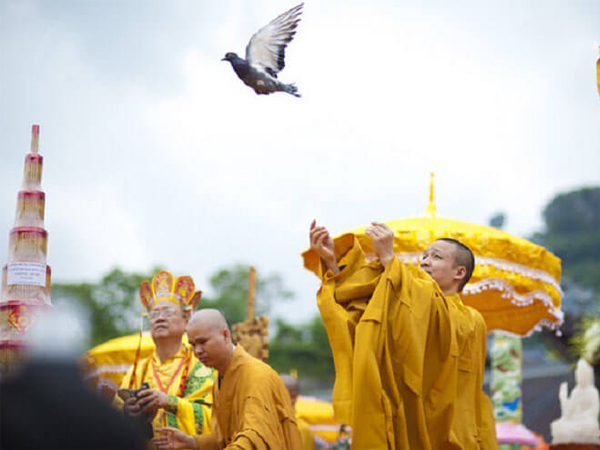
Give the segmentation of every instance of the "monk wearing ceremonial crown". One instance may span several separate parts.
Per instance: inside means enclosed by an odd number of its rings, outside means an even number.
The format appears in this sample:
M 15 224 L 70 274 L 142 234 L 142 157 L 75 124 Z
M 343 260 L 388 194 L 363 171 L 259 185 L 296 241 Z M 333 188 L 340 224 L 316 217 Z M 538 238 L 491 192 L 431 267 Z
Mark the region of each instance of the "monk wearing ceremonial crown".
M 205 366 L 195 357 L 191 348 L 182 341 L 190 314 L 200 299 L 201 291 L 195 292 L 194 280 L 189 276 L 181 276 L 176 278 L 169 272 L 162 270 L 156 274 L 151 281 L 143 281 L 140 286 L 140 299 L 150 318 L 150 331 L 156 347 L 153 355 L 141 359 L 137 356 L 135 362 L 123 379 L 114 403 L 128 415 L 151 422 L 153 428 L 168 426 L 177 428 L 188 434 L 210 433 L 210 414 L 214 376 L 213 370 Z

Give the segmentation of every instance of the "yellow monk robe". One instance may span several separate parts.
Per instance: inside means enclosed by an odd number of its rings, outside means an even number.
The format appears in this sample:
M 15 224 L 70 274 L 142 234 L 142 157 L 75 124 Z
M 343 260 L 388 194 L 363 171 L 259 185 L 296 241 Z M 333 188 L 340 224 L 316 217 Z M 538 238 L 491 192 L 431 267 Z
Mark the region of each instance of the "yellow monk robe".
M 492 405 L 488 397 L 482 390 L 485 367 L 486 349 L 486 326 L 482 315 L 475 309 L 464 305 L 459 294 L 451 294 L 446 297 L 450 303 L 450 310 L 455 326 L 459 351 L 457 385 L 457 400 L 455 406 L 455 415 L 452 428 L 457 438 L 465 450 L 470 449 L 498 449 Z
M 190 348 L 183 343 L 179 350 L 173 357 L 169 358 L 162 363 L 155 350 L 152 356 L 141 359 L 138 363 L 133 388 L 138 390 L 143 382 L 147 382 L 151 389 L 166 392 L 169 398 L 166 410 L 167 414 L 162 414 L 163 409 L 159 409 L 152 423 L 154 428 L 169 426 L 177 428 L 187 434 L 192 434 L 210 433 L 211 429 L 210 420 L 213 384 L 215 377 L 213 370 L 203 365 L 193 354 Z M 123 379 L 120 388 L 129 388 L 133 370 L 132 366 Z M 180 392 L 182 377 L 187 373 L 186 381 L 182 397 L 177 396 Z M 123 401 L 116 395 L 114 402 L 117 407 L 123 408 Z
M 302 445 L 302 450 L 315 450 L 316 446 L 315 443 L 314 436 L 311 431 L 309 423 L 304 420 L 303 418 L 296 416 L 296 420 L 301 439 Z
M 302 444 L 289 394 L 281 378 L 270 366 L 248 354 L 241 346 L 237 344 L 225 373 L 220 375 L 221 381 L 213 385 L 212 435 L 195 436 L 199 449 L 253 449 L 257 450 L 268 449 L 302 449 Z
M 392 259 L 385 271 L 378 260 L 368 263 L 358 241 L 351 235 L 345 235 L 335 240 L 336 256 L 342 271 L 334 276 L 331 271 L 324 272 L 319 257 L 309 251 L 304 254 L 304 265 L 323 279 L 322 285 L 317 295 L 317 302 L 328 334 L 336 369 L 336 378 L 332 397 L 336 421 L 352 426 L 352 447 L 356 449 L 388 448 L 393 449 L 457 449 L 461 448 L 451 429 L 457 390 L 456 380 L 457 374 L 458 347 L 447 301 L 436 283 L 424 272 L 417 268 L 404 266 L 397 258 Z

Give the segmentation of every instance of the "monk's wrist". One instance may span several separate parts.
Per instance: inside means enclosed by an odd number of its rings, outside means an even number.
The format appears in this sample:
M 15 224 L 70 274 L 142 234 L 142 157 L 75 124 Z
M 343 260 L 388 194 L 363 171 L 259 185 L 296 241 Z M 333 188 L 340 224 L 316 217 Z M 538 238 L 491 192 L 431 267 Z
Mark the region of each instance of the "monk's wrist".
M 331 271 L 335 276 L 340 270 L 334 257 L 331 259 L 323 260 L 323 262 L 326 268 Z
M 394 257 L 394 255 L 393 253 L 389 253 L 391 254 L 382 255 L 379 259 L 384 268 L 387 268 L 388 264 L 391 262 Z
M 177 415 L 178 407 L 178 397 L 177 397 L 173 395 L 168 395 L 167 406 L 166 404 L 165 410 L 170 413 L 174 415 Z
M 199 448 L 199 444 L 197 440 L 194 436 L 188 435 L 187 436 L 187 443 L 186 448 L 188 448 L 192 450 L 198 450 Z

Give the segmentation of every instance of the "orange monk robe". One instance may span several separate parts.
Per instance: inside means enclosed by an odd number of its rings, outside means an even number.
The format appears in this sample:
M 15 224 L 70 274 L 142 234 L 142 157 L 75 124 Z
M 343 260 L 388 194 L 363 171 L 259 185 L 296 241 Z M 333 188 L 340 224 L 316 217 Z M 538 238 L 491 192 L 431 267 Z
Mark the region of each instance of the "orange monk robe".
M 353 235 L 345 235 L 335 240 L 336 257 L 343 270 L 334 276 L 330 270 L 325 272 L 317 255 L 309 251 L 304 254 L 305 267 L 314 272 L 324 280 L 317 296 L 317 302 L 328 334 L 336 369 L 336 378 L 332 397 L 336 421 L 352 426 L 352 448 L 357 449 L 389 448 L 394 449 L 461 449 L 451 429 L 457 390 L 456 380 L 458 349 L 448 304 L 436 283 L 424 272 L 413 267 L 404 266 L 397 258 L 392 259 L 384 271 L 378 260 L 368 263 L 358 241 Z
M 457 398 L 455 406 L 455 417 L 452 428 L 457 438 L 465 450 L 470 449 L 498 449 L 492 405 L 488 397 L 482 390 L 485 367 L 486 349 L 486 324 L 481 314 L 473 308 L 464 305 L 459 294 L 451 294 L 446 297 L 450 303 L 450 310 L 455 326 L 459 351 L 457 385 Z
M 215 377 L 213 370 L 203 365 L 193 354 L 190 348 L 183 344 L 175 355 L 162 362 L 155 350 L 152 356 L 141 359 L 138 363 L 133 388 L 138 390 L 143 382 L 147 382 L 150 388 L 161 391 L 158 379 L 168 395 L 168 405 L 166 409 L 167 414 L 162 414 L 163 409 L 159 409 L 152 423 L 154 428 L 169 426 L 177 428 L 187 434 L 193 434 L 210 433 L 211 429 L 210 420 L 213 382 Z M 128 388 L 133 372 L 133 367 L 131 367 L 121 382 L 121 388 Z M 187 371 L 186 382 L 182 397 L 178 397 L 182 378 Z M 124 402 L 115 394 L 114 404 L 121 409 Z
M 237 344 L 226 371 L 220 375 L 221 381 L 213 385 L 212 435 L 195 436 L 199 449 L 253 449 L 257 450 L 268 449 L 302 449 L 302 444 L 288 390 L 278 374 L 270 366 L 248 354 L 241 346 Z

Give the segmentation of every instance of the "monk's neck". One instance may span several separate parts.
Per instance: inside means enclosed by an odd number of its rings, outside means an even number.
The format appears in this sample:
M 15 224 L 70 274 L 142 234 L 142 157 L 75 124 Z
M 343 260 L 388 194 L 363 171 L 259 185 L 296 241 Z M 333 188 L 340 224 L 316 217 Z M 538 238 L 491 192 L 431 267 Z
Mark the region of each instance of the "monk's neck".
M 170 338 L 162 339 L 156 342 L 156 351 L 161 362 L 164 363 L 167 359 L 176 355 L 179 350 L 181 346 L 181 337 L 177 338 Z
M 458 294 L 459 292 L 457 288 L 451 288 L 444 291 L 443 292 L 444 295 L 447 296 L 455 294 Z
M 229 365 L 234 351 L 235 349 L 235 345 L 231 344 L 225 357 L 224 357 L 223 361 L 218 364 L 219 365 L 215 364 L 215 368 L 218 372 L 220 376 L 223 376 Z

